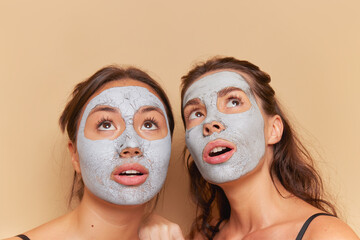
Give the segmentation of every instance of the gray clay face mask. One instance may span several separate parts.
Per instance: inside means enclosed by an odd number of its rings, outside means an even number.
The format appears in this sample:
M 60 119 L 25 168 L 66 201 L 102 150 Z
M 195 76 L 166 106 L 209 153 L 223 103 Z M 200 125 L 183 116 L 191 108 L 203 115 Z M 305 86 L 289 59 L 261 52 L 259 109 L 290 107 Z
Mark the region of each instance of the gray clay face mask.
M 144 106 L 152 106 L 160 109 L 165 117 L 166 121 L 167 129 L 169 129 L 168 122 L 165 109 L 161 101 L 153 94 L 145 88 L 136 86 L 127 86 L 125 87 L 115 87 L 105 90 L 91 100 L 86 107 L 80 122 L 77 138 L 77 148 L 79 156 L 82 177 L 86 187 L 95 195 L 100 198 L 109 202 L 120 205 L 133 205 L 142 204 L 152 199 L 160 190 L 165 180 L 171 152 L 171 142 L 170 131 L 168 130 L 166 136 L 160 139 L 154 140 L 148 140 L 141 137 L 135 130 L 133 124 L 133 120 L 134 116 L 139 109 Z M 118 109 L 125 123 L 126 127 L 119 137 L 112 140 L 106 139 L 96 140 L 92 140 L 86 137 L 84 131 L 87 119 L 92 109 L 103 105 L 112 107 Z M 114 169 L 130 170 L 125 167 L 129 165 L 140 171 L 147 169 L 148 173 L 146 180 L 140 179 L 141 184 L 137 184 L 133 185 L 129 184 L 129 178 L 125 181 L 127 184 L 121 184 L 113 179 Z M 120 157 L 120 153 L 127 148 L 140 148 L 142 155 L 129 158 L 124 158 Z M 139 179 L 137 175 L 134 179 Z
M 229 71 L 222 71 L 206 76 L 196 81 L 189 87 L 184 96 L 183 107 L 189 100 L 198 99 L 205 105 L 206 111 L 205 119 L 198 125 L 186 130 L 186 144 L 200 172 L 205 179 L 213 183 L 220 184 L 235 180 L 251 171 L 256 167 L 263 156 L 265 151 L 264 121 L 254 96 L 251 91 L 250 87 L 246 81 L 240 74 Z M 227 114 L 219 111 L 217 104 L 218 98 L 218 92 L 229 87 L 235 87 L 242 90 L 249 99 L 251 106 L 246 112 Z M 233 146 L 233 153 L 230 158 L 225 155 L 226 161 L 211 162 L 204 160 L 204 151 L 211 151 L 215 152 L 227 146 Z M 204 125 L 214 121 L 219 122 L 224 128 L 222 131 L 213 133 L 207 136 L 203 134 Z M 229 141 L 232 144 L 228 145 Z M 216 147 L 220 147 L 215 150 Z

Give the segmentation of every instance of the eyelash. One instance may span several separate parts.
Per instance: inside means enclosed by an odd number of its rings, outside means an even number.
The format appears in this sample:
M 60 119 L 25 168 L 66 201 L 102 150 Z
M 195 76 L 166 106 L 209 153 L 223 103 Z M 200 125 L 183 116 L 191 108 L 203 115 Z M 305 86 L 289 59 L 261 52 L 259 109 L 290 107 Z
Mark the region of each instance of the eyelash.
M 240 103 L 243 103 L 242 98 L 236 95 L 231 95 L 228 97 L 227 98 L 228 101 L 232 99 L 236 99 L 240 101 Z
M 147 117 L 146 119 L 145 117 L 144 123 L 150 121 L 148 122 L 152 122 L 157 128 L 158 126 L 158 121 L 153 117 Z
M 96 125 L 98 129 L 104 122 L 108 122 L 113 123 L 113 121 L 108 117 L 102 117 L 97 123 L 97 125 Z

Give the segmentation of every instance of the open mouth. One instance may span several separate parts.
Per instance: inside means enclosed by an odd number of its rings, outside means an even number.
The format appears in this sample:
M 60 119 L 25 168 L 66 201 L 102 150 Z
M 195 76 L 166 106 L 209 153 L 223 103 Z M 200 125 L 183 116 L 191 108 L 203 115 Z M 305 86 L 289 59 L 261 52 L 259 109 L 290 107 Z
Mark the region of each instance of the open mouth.
M 142 176 L 143 174 L 144 173 L 134 170 L 128 170 L 124 171 L 120 173 L 119 174 L 119 175 L 124 176 Z
M 209 156 L 211 157 L 218 156 L 227 152 L 231 151 L 233 149 L 226 147 L 216 147 L 210 151 Z
M 149 174 L 149 171 L 145 167 L 140 164 L 136 163 L 127 163 L 129 164 L 124 164 L 115 168 L 111 175 L 111 179 L 120 184 L 128 186 L 133 186 L 140 185 L 145 182 Z
M 208 163 L 211 164 L 219 164 L 225 162 L 230 159 L 236 150 L 236 145 L 226 140 L 220 139 L 216 140 L 208 143 L 205 147 L 203 151 L 203 160 Z

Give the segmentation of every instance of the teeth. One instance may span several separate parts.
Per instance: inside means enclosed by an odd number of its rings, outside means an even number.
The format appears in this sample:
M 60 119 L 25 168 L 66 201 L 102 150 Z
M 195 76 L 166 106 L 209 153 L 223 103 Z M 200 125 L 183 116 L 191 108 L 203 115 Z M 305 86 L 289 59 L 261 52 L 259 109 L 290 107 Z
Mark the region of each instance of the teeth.
M 226 149 L 226 147 L 217 147 L 213 149 L 212 148 L 211 153 L 216 153 L 222 151 Z
M 121 174 L 138 174 L 141 172 L 134 170 L 128 170 L 121 172 Z

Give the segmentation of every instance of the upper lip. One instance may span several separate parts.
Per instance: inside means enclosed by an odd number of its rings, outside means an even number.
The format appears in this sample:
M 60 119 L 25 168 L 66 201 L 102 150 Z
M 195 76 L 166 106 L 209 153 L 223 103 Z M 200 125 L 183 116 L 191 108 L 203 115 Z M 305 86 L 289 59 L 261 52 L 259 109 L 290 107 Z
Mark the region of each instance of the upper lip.
M 142 165 L 138 163 L 126 163 L 121 165 L 117 167 L 116 167 L 112 173 L 112 175 L 120 175 L 120 174 L 125 172 L 126 171 L 134 170 L 142 174 L 148 174 L 149 172 L 147 168 L 146 168 Z

